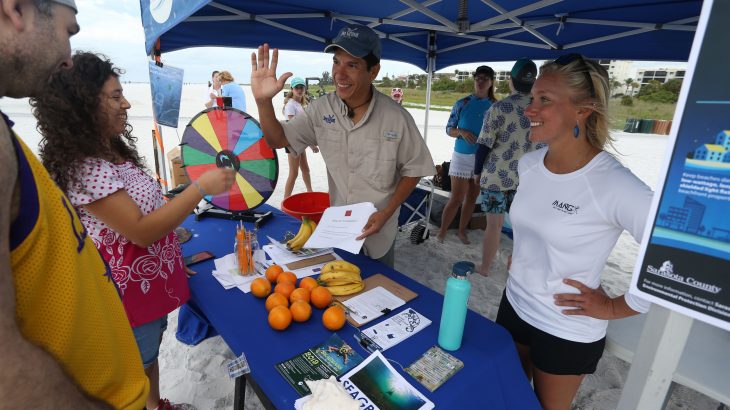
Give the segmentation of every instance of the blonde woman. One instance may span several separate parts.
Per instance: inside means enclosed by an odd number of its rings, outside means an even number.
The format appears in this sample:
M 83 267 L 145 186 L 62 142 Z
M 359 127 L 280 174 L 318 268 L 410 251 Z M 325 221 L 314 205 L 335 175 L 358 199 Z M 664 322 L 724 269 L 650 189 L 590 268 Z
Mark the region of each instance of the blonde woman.
M 286 148 L 289 166 L 289 173 L 285 185 L 284 198 L 291 196 L 300 169 L 307 192 L 312 192 L 311 178 L 309 166 L 307 160 L 306 151 L 302 152 L 301 155 L 297 156 L 291 153 Z M 291 90 L 286 96 L 284 102 L 284 114 L 287 121 L 304 112 L 304 108 L 307 104 L 305 81 L 298 77 L 294 77 L 290 82 Z M 312 152 L 317 153 L 319 152 L 318 146 L 311 146 Z
M 244 92 L 240 85 L 236 84 L 232 75 L 229 71 L 221 71 L 218 76 L 220 81 L 220 96 L 225 97 L 230 97 L 232 102 L 232 107 L 244 112 L 246 111 L 246 100 Z
M 530 122 L 530 140 L 534 143 L 546 143 L 547 147 L 522 155 L 518 165 L 520 182 L 510 212 L 514 235 L 514 252 L 505 294 L 502 298 L 496 321 L 511 333 L 524 369 L 543 408 L 568 410 L 584 377 L 594 372 L 603 352 L 608 321 L 648 311 L 649 303 L 629 293 L 611 298 L 601 288 L 600 276 L 608 256 L 622 232 L 626 230 L 641 241 L 653 194 L 649 188 L 604 149 L 610 142 L 607 115 L 609 88 L 608 73 L 599 64 L 578 54 L 568 54 L 545 64 L 531 90 L 531 101 L 524 112 Z

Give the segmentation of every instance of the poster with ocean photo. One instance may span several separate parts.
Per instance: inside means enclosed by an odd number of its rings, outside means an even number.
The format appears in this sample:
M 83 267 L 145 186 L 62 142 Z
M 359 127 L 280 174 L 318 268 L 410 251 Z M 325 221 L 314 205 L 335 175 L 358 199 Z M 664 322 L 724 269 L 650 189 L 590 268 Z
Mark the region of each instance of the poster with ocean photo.
M 677 110 L 679 125 L 664 181 L 657 189 L 649 240 L 644 240 L 632 284 L 632 290 L 653 302 L 730 331 L 730 106 L 730 87 L 726 81 L 730 59 L 727 47 L 730 30 L 725 17 L 730 15 L 730 1 L 714 1 L 703 30 L 703 20 L 699 25 L 693 50 L 700 50 L 690 55 L 690 68 L 695 56 L 694 67 L 685 81 Z
M 360 408 L 375 410 L 429 410 L 434 408 L 434 404 L 429 400 L 394 369 L 380 351 L 376 351 L 369 356 L 360 364 L 341 377 L 340 382 L 351 397 L 360 402 Z

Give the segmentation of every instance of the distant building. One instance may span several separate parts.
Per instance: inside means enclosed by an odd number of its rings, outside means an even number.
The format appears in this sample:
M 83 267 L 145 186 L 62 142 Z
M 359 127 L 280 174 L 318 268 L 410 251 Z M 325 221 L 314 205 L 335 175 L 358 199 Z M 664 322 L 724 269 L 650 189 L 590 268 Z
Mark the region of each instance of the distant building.
M 649 83 L 650 81 L 655 80 L 662 84 L 672 79 L 684 79 L 686 70 L 682 68 L 661 68 L 657 69 L 646 69 L 637 71 L 637 80 L 640 84 L 641 87 Z
M 624 84 L 626 79 L 631 78 L 631 73 L 632 61 L 618 60 L 597 60 L 599 65 L 603 66 L 607 70 L 609 78 L 612 78 Z
M 455 71 L 454 75 L 449 78 L 455 81 L 463 81 L 471 78 L 475 70 L 473 71 L 465 71 L 455 70 Z
M 664 226 L 674 230 L 685 231 L 687 226 L 687 222 L 689 218 L 690 210 L 683 208 L 676 207 L 670 206 L 667 213 L 664 216 L 663 220 Z
M 508 81 L 510 78 L 511 72 L 502 70 L 503 71 L 496 71 L 495 74 L 495 81 Z

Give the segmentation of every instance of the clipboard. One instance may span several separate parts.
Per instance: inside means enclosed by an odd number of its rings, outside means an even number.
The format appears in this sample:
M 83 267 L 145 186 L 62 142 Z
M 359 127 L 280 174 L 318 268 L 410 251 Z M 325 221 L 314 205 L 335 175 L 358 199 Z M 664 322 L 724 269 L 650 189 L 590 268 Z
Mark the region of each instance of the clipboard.
M 363 290 L 355 294 L 340 296 L 335 296 L 334 299 L 339 302 L 343 302 L 349 299 L 379 286 L 382 287 L 401 299 L 406 303 L 418 296 L 416 293 L 404 286 L 396 282 L 382 274 L 376 274 L 364 279 L 365 286 Z M 358 322 L 348 314 L 347 319 L 354 327 L 359 327 L 377 318 L 374 318 L 362 323 Z M 385 315 L 391 312 L 388 311 L 382 313 Z
M 290 271 L 299 269 L 328 262 L 336 260 L 336 257 L 331 253 L 327 253 L 327 254 L 316 256 L 310 258 L 298 260 L 284 265 Z

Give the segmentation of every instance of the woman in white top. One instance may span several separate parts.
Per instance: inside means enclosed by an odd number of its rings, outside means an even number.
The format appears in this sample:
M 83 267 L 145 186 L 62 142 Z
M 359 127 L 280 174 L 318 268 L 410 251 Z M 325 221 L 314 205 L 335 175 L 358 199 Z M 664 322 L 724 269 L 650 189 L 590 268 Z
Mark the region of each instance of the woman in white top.
M 609 255 L 621 233 L 626 229 L 640 242 L 653 195 L 649 188 L 604 149 L 610 142 L 607 113 L 609 91 L 608 74 L 600 65 L 577 54 L 569 54 L 543 65 L 531 91 L 532 100 L 525 112 L 531 123 L 530 140 L 545 143 L 547 147 L 524 155 L 518 163 L 520 182 L 510 213 L 514 234 L 514 252 L 505 294 L 500 305 L 497 321 L 511 333 L 525 371 L 544 409 L 568 409 L 585 375 L 593 373 L 603 352 L 607 321 L 648 311 L 649 303 L 629 293 L 611 299 L 601 288 L 600 276 Z
M 205 108 L 217 107 L 217 99 L 220 95 L 221 83 L 219 77 L 219 71 L 212 71 L 211 79 L 208 83 L 208 89 L 206 97 Z
M 289 173 L 285 185 L 284 198 L 288 198 L 292 193 L 300 169 L 307 192 L 312 192 L 310 172 L 307 160 L 306 151 L 302 152 L 301 155 L 297 156 L 286 149 L 289 166 Z M 294 77 L 290 82 L 291 90 L 286 96 L 284 102 L 284 116 L 287 121 L 304 112 L 304 108 L 307 104 L 305 83 L 300 77 Z M 315 153 L 319 152 L 318 146 L 311 146 L 312 151 Z

